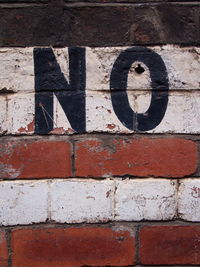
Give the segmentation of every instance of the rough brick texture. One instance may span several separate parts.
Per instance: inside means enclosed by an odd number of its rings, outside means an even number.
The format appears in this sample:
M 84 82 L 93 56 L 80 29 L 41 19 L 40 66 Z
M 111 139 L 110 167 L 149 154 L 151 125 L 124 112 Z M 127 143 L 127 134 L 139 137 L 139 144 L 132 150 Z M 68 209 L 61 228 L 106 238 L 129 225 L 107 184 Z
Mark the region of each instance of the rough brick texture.
M 164 179 L 136 179 L 132 180 L 127 179 L 116 182 L 115 206 L 115 220 L 129 221 L 152 220 L 168 220 L 172 219 L 176 217 L 177 203 L 177 185 L 176 181 L 172 181 Z
M 177 195 L 181 194 L 176 180 L 163 179 L 125 179 L 115 178 L 113 179 L 98 180 L 92 179 L 74 179 L 30 180 L 0 181 L 0 202 L 2 203 L 0 215 L 0 225 L 8 226 L 12 225 L 40 223 L 48 222 L 61 223 L 96 223 L 114 221 L 138 221 L 145 220 L 149 221 L 154 220 L 171 220 L 181 218 L 184 214 L 186 222 L 192 216 L 196 221 L 200 221 L 198 214 L 194 213 L 199 209 L 190 200 L 187 205 L 183 205 L 181 201 L 177 201 Z M 183 179 L 183 183 L 187 183 L 187 179 Z M 196 189 L 197 187 L 199 181 L 196 181 Z M 187 200 L 183 194 L 183 200 Z M 177 210 L 181 211 L 177 215 Z
M 200 48 L 191 46 L 183 47 L 176 45 L 166 45 L 162 46 L 150 46 L 149 48 L 161 56 L 166 66 L 169 78 L 169 88 L 173 90 L 185 89 L 188 90 L 199 89 L 199 72 Z M 35 92 L 34 75 L 34 60 L 33 56 L 34 52 L 34 47 L 18 48 L 10 48 L 4 47 L 0 49 L 0 59 L 2 63 L 0 77 L 2 88 L 7 89 L 7 92 Z M 114 63 L 119 55 L 128 48 L 132 47 L 85 47 L 86 53 L 86 90 L 92 90 L 92 92 L 110 90 L 110 76 Z M 134 91 L 151 89 L 151 81 L 148 67 L 144 63 L 140 63 L 144 70 L 142 73 L 138 73 L 134 70 L 139 62 L 134 62 L 129 71 L 127 88 Z M 57 61 L 60 65 L 60 67 L 68 81 L 69 77 L 68 47 L 64 47 L 62 48 L 52 48 Z M 152 73 L 157 73 L 159 67 L 155 66 Z M 134 54 L 137 55 L 137 50 L 134 51 L 134 44 L 132 48 Z M 149 54 L 147 51 L 143 53 L 143 57 Z M 47 82 L 50 76 L 46 75 L 45 81 Z M 48 88 L 48 90 L 54 90 L 57 88 Z
M 141 229 L 140 236 L 140 251 L 141 263 L 147 265 L 174 265 L 178 264 L 193 265 L 200 265 L 200 245 L 199 241 L 200 231 L 200 226 L 189 226 L 161 226 L 145 227 Z
M 36 267 L 45 266 L 52 267 L 57 266 L 62 267 L 93 266 L 125 266 L 134 264 L 135 258 L 134 235 L 133 231 L 112 229 L 105 227 L 93 228 L 95 227 L 85 227 L 75 228 L 57 228 L 35 229 L 30 229 L 14 230 L 12 233 L 12 240 L 11 242 L 13 254 L 13 266 L 27 267 L 30 266 Z
M 0 163 L 3 171 L 0 173 L 1 178 L 34 178 L 67 177 L 71 175 L 71 148 L 69 142 L 59 141 L 48 141 L 38 140 L 40 141 L 21 139 L 23 140 L 9 141 L 3 141 L 1 144 L 1 148 Z
M 197 18 L 199 14 L 199 4 L 194 2 L 181 4 L 177 3 L 170 4 L 170 3 L 154 5 L 149 6 L 144 4 L 138 5 L 127 5 L 107 6 L 103 5 L 95 6 L 67 6 L 61 5 L 62 1 L 50 1 L 51 5 L 36 6 L 28 7 L 26 6 L 20 9 L 15 7 L 9 9 L 1 7 L 0 12 L 0 23 L 2 28 L 0 42 L 1 46 L 75 46 L 111 46 L 115 45 L 152 44 L 180 43 L 185 44 L 192 43 L 199 44 L 199 22 Z
M 36 54 L 34 47 L 24 48 L 0 48 L 1 73 L 0 78 L 1 85 L 0 92 L 1 111 L 0 120 L 0 133 L 5 134 L 30 135 L 35 133 L 64 134 L 72 134 L 76 132 L 92 132 L 128 133 L 145 131 L 151 133 L 184 133 L 195 134 L 200 133 L 200 101 L 199 82 L 200 70 L 199 66 L 200 58 L 200 48 L 191 46 L 183 48 L 179 46 L 167 45 L 163 46 L 153 46 L 149 48 L 141 47 L 115 47 L 81 48 L 84 53 L 84 60 L 73 69 L 69 59 L 72 51 L 67 47 L 63 48 L 43 49 L 37 48 Z M 115 80 L 111 75 L 115 69 L 113 65 L 124 52 L 135 59 L 128 72 L 127 86 L 122 83 L 113 94 L 110 88 Z M 80 90 L 75 90 L 66 84 L 72 83 L 71 78 L 74 69 L 79 76 L 85 79 Z M 147 59 L 153 61 L 152 57 L 166 65 L 166 74 L 158 75 L 159 66 L 154 62 L 150 72 Z M 61 69 L 56 72 L 54 67 L 41 73 L 40 69 L 49 67 L 42 67 L 45 57 L 47 62 L 51 62 L 50 66 L 56 66 Z M 123 66 L 123 60 L 118 61 L 122 67 L 121 72 L 126 73 L 128 62 Z M 34 72 L 34 55 L 39 54 L 37 68 Z M 151 99 L 154 94 L 151 90 L 156 88 L 157 92 L 161 90 L 151 104 Z M 165 109 L 163 103 L 159 104 L 159 98 L 165 99 L 167 104 Z M 85 125 L 83 131 L 78 131 L 76 125 Z M 145 119 L 150 120 L 150 127 L 145 127 Z M 137 68 L 140 65 L 144 72 L 137 73 Z M 155 119 L 163 112 L 163 116 L 159 122 Z M 40 85 L 35 88 L 38 80 L 42 80 Z M 117 113 L 118 109 L 123 116 L 123 120 Z M 144 117 L 143 122 L 140 121 L 141 112 Z M 137 113 L 135 120 L 130 117 Z M 128 127 L 127 120 L 132 122 Z M 38 124 L 42 129 L 38 132 Z M 41 94 L 40 100 L 36 101 Z M 152 84 L 152 77 L 155 78 Z M 127 87 L 127 92 L 123 91 Z M 45 132 L 42 128 L 47 128 Z M 40 124 L 43 119 L 43 125 Z M 33 94 L 36 89 L 37 93 Z M 130 111 L 128 107 L 130 103 Z
M 0 182 L 0 202 L 2 203 L 0 215 L 0 225 L 7 225 L 28 224 L 37 223 L 46 221 L 48 216 L 48 186 L 47 182 L 43 181 L 8 181 L 4 182 Z
M 136 176 L 148 176 L 181 177 L 189 175 L 195 172 L 197 165 L 197 147 L 195 143 L 189 140 L 178 139 L 174 138 L 158 139 L 143 138 L 135 139 L 127 139 L 122 140 L 122 139 L 110 141 L 110 143 L 103 142 L 102 140 L 86 140 L 78 143 L 76 146 L 75 164 L 77 176 L 85 176 L 98 177 L 131 175 Z
M 47 267 L 164 266 L 200 266 L 200 138 L 200 1 L 151 0 L 0 0 L 0 187 L 0 267 Z
M 0 233 L 0 266 L 3 267 L 7 267 L 8 257 L 8 251 L 7 244 L 6 235 L 4 230 L 1 230 Z
M 150 133 L 175 134 L 181 133 L 184 134 L 199 134 L 200 130 L 199 126 L 200 122 L 200 91 L 194 90 L 191 92 L 169 92 L 169 100 L 165 115 L 159 124 L 151 130 L 142 131 Z M 20 135 L 30 135 L 34 134 L 35 126 L 34 94 L 16 93 L 18 94 L 8 94 L 7 98 L 4 96 L 0 96 L 1 108 L 0 118 L 1 122 L 0 132 L 5 135 L 7 134 Z M 111 96 L 109 92 L 95 92 L 88 91 L 86 95 L 86 107 L 85 105 L 86 116 L 85 120 L 86 124 L 86 128 L 84 132 L 91 133 L 102 133 L 100 132 L 116 134 L 141 133 L 135 122 L 136 127 L 134 130 L 126 127 L 117 117 L 112 105 Z M 70 124 L 66 115 L 55 97 L 54 99 L 54 120 L 53 129 L 47 132 L 47 134 L 72 134 L 76 132 Z M 132 111 L 138 114 L 142 113 L 146 115 L 151 99 L 152 93 L 148 91 L 135 91 L 133 90 L 128 93 L 128 98 L 131 104 Z M 66 94 L 65 92 L 59 92 L 59 98 L 64 103 Z M 43 99 L 43 104 L 48 98 L 48 94 L 44 93 L 45 97 Z M 119 98 L 123 97 L 122 92 L 116 92 Z M 160 111 L 159 106 L 155 111 L 156 115 L 158 115 Z M 129 118 L 122 108 L 121 110 L 127 119 Z M 48 115 L 45 116 L 42 111 L 42 119 L 48 118 Z M 78 98 L 79 93 L 75 94 Z
M 49 208 L 51 213 L 51 220 L 58 222 L 76 223 L 85 222 L 105 222 L 114 219 L 114 212 L 113 208 L 114 204 L 114 189 L 115 183 L 111 180 L 100 181 L 90 180 L 67 180 L 65 181 L 57 180 L 51 183 L 51 189 L 48 195 L 52 196 L 50 206 Z
M 186 179 L 180 182 L 179 193 L 179 207 L 178 214 L 179 212 L 179 217 L 187 221 L 200 221 L 200 180 L 198 179 Z

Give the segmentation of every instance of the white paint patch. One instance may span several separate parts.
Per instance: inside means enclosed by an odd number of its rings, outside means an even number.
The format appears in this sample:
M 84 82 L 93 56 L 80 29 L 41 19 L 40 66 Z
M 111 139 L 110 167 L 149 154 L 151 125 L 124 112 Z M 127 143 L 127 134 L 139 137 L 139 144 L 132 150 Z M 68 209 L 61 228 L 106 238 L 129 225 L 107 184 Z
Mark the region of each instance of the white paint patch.
M 50 203 L 51 220 L 58 222 L 66 223 L 95 222 L 105 222 L 111 220 L 113 216 L 112 212 L 112 208 L 114 189 L 114 182 L 110 180 L 101 181 L 89 180 L 58 180 L 52 182 L 51 187 L 51 205 Z
M 196 47 L 188 47 L 182 48 L 178 46 L 170 45 L 163 46 L 158 46 L 148 47 L 160 55 L 165 63 L 169 78 L 170 89 L 183 89 L 185 90 L 200 89 L 200 48 Z M 34 91 L 34 72 L 33 47 L 28 48 L 0 48 L 0 59 L 1 63 L 0 70 L 0 80 L 1 88 L 7 88 L 7 90 L 18 91 Z M 129 47 L 110 47 L 92 48 L 86 47 L 86 90 L 109 90 L 110 86 L 110 76 L 113 65 L 119 54 Z M 131 90 L 144 90 L 151 88 L 151 82 L 148 67 L 141 62 L 134 62 L 129 72 L 128 79 L 128 84 L 127 88 Z M 68 48 L 53 48 L 56 59 L 67 81 L 69 82 L 69 61 Z M 139 74 L 134 70 L 138 63 L 146 70 L 141 74 Z
M 0 184 L 0 204 L 1 202 L 0 211 L 0 224 L 5 226 L 9 225 L 28 224 L 43 222 L 45 222 L 47 218 L 48 203 L 47 199 L 48 193 L 48 188 L 47 181 L 2 181 Z
M 109 93 L 105 92 L 87 92 L 86 103 L 86 131 L 89 132 L 104 132 L 117 133 L 121 132 L 125 133 L 129 133 L 130 131 L 120 122 L 115 113 L 112 106 L 111 96 Z M 132 97 L 132 103 L 134 103 Z
M 177 219 L 198 222 L 200 221 L 200 178 L 188 179 L 181 179 L 179 189 L 177 185 L 177 180 L 163 179 L 128 179 L 124 180 L 117 178 L 113 179 L 107 179 L 99 181 L 92 179 L 56 179 L 39 181 L 0 181 L 0 225 L 6 226 L 24 224 L 41 223 L 47 220 L 59 223 L 80 223 L 84 222 L 91 223 L 100 223 L 110 221 L 139 221 L 143 220 L 152 221 L 163 221 Z
M 177 46 L 170 45 L 160 46 L 148 47 L 160 55 L 166 67 L 169 79 L 169 85 L 170 89 L 185 89 L 189 90 L 194 89 L 200 89 L 200 49 L 193 47 L 181 48 Z M 113 65 L 115 61 L 121 52 L 125 51 L 129 47 L 107 47 L 103 48 L 87 48 L 87 89 L 92 90 L 109 90 L 110 86 L 110 77 Z M 147 66 L 142 62 L 134 62 L 130 68 L 128 78 L 127 89 L 134 89 L 138 90 L 151 89 L 151 83 L 150 74 Z M 139 63 L 144 69 L 144 73 L 138 74 L 135 69 Z
M 186 133 L 195 134 L 200 133 L 200 92 L 196 91 L 192 93 L 186 92 L 169 92 L 169 99 L 167 107 L 166 112 L 161 122 L 153 129 L 145 132 L 152 133 Z M 87 116 L 86 121 L 87 131 L 90 132 L 98 131 L 116 133 L 131 133 L 135 131 L 127 129 L 117 117 L 113 109 L 110 94 L 106 93 L 96 93 L 91 94 L 87 94 L 87 107 L 86 112 Z M 130 106 L 134 112 L 139 113 L 145 113 L 148 109 L 150 105 L 151 99 L 151 93 L 146 91 L 142 92 L 137 91 L 135 92 L 129 92 L 128 97 Z M 121 111 L 123 114 L 123 106 Z M 159 109 L 156 111 L 159 112 Z
M 192 93 L 188 92 L 169 92 L 169 99 L 167 107 L 166 112 L 160 124 L 152 130 L 148 131 L 150 133 L 189 133 L 193 134 L 200 133 L 200 92 L 195 92 Z M 145 92 L 136 92 L 135 95 L 136 111 L 139 113 L 143 113 L 147 111 L 150 104 L 151 93 Z M 159 112 L 159 109 L 156 111 Z
M 7 114 L 7 104 L 6 97 L 4 96 L 0 96 L 0 134 L 6 133 L 8 128 L 7 123 L 8 123 Z
M 164 179 L 140 179 L 128 180 L 123 181 L 118 181 L 116 186 L 117 186 L 115 201 L 115 220 L 135 221 L 148 220 L 171 220 L 175 217 L 176 213 L 177 206 L 176 193 L 176 181 L 172 181 Z
M 200 220 L 200 179 L 196 179 L 188 178 L 190 179 L 185 179 L 180 181 L 179 196 L 179 211 L 178 209 L 179 217 L 182 219 L 189 221 L 199 222 Z
M 168 104 L 165 115 L 159 125 L 152 130 L 147 131 L 147 133 L 183 133 L 196 134 L 200 133 L 200 91 L 188 92 L 179 92 L 170 92 Z M 0 117 L 2 132 L 6 132 L 9 134 L 34 134 L 35 105 L 34 94 L 18 94 L 9 95 L 5 98 L 1 97 L 2 107 L 1 105 L 2 112 Z M 86 96 L 86 132 L 98 132 L 121 133 L 133 133 L 134 131 L 130 130 L 124 126 L 115 113 L 112 104 L 110 93 L 106 92 L 93 92 L 89 91 Z M 56 97 L 54 97 L 54 116 L 52 119 L 54 122 L 54 129 L 63 134 L 71 134 L 74 132 L 70 123 Z M 135 91 L 128 94 L 129 103 L 133 111 L 139 113 L 145 113 L 149 108 L 151 97 L 151 93 L 146 91 Z M 121 112 L 124 112 L 122 107 Z M 58 133 L 53 131 L 53 134 Z
M 10 94 L 12 95 L 8 95 L 8 127 L 7 132 L 13 134 L 33 134 L 34 132 L 34 125 L 35 109 L 35 105 L 34 94 Z
M 34 69 L 33 48 L 31 47 L 29 48 L 0 48 L 0 89 L 5 88 L 10 91 L 15 91 L 13 92 L 22 91 L 34 91 Z

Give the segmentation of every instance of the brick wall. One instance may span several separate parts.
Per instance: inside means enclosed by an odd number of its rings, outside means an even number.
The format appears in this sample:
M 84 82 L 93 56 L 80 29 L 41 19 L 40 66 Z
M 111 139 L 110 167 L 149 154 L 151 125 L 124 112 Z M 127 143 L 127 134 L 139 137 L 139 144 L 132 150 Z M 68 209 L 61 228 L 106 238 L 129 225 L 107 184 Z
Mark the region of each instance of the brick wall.
M 60 0 L 24 0 L 0 1 L 0 152 L 0 267 L 35 267 L 124 266 L 200 266 L 200 170 L 199 166 L 200 126 L 200 5 L 198 1 L 174 1 L 98 0 L 92 1 Z

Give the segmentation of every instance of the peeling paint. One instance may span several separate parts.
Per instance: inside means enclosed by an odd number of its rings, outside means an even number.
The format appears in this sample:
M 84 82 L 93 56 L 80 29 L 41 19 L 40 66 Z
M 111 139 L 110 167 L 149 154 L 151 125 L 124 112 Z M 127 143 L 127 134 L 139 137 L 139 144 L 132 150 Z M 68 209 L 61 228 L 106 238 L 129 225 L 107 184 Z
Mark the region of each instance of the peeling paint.
M 23 128 L 22 126 L 21 128 L 17 130 L 17 132 L 22 133 L 32 133 L 34 131 L 35 125 L 35 121 L 34 120 L 31 122 L 25 127 Z

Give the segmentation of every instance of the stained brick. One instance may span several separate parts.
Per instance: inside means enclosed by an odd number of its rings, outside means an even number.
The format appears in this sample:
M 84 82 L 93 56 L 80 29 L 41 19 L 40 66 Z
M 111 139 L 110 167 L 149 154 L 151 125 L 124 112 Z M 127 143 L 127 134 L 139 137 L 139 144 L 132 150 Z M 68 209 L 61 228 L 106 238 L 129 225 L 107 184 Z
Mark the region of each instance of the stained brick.
M 0 232 L 0 266 L 3 267 L 7 267 L 8 255 L 8 251 L 6 238 L 5 233 L 2 229 Z
M 179 4 L 177 3 L 169 4 L 171 3 L 152 5 L 148 4 L 134 5 L 126 5 L 108 6 L 104 5 L 84 6 L 70 6 L 58 5 L 58 2 L 50 1 L 52 5 L 47 6 L 15 8 L 4 8 L 0 9 L 0 21 L 1 25 L 0 46 L 51 46 L 62 46 L 66 45 L 73 46 L 105 46 L 122 45 L 145 44 L 155 44 L 178 43 L 186 44 L 191 43 L 199 44 L 199 25 L 198 18 L 199 6 L 196 2 Z M 117 30 L 112 30 L 117 27 Z
M 105 227 L 101 227 L 97 228 L 93 227 L 87 227 L 75 228 L 56 228 L 34 229 L 28 229 L 14 230 L 12 233 L 13 266 L 27 267 L 31 266 L 36 267 L 46 266 L 51 267 L 57 266 L 62 267 L 94 266 L 123 266 L 132 265 L 134 262 L 135 249 L 134 248 L 134 238 L 130 232 L 126 230 L 115 230 Z
M 177 186 L 176 181 L 171 181 L 168 179 L 158 179 L 160 178 L 153 179 L 149 178 L 147 179 L 128 179 L 116 182 L 115 207 L 115 220 L 129 221 L 152 220 L 172 220 L 176 216 L 177 206 L 177 202 L 176 198 L 177 194 L 176 189 Z
M 71 148 L 69 143 L 64 141 L 54 141 L 30 140 L 22 139 L 19 141 L 5 141 L 0 144 L 1 153 L 0 158 L 0 165 L 2 166 L 2 170 L 0 174 L 0 178 L 36 178 L 63 177 L 67 177 L 71 175 Z
M 140 255 L 142 264 L 153 265 L 162 265 L 191 264 L 200 264 L 200 244 L 199 240 L 200 236 L 200 226 L 154 226 L 152 227 L 145 227 L 141 229 L 140 236 Z
M 129 139 L 127 138 L 123 140 L 122 139 L 105 142 L 99 139 L 95 140 L 88 140 L 77 143 L 76 147 L 75 164 L 78 176 L 93 176 L 97 177 L 129 175 L 137 176 L 174 177 L 182 177 L 194 173 L 197 166 L 197 147 L 195 143 L 189 140 L 173 138 L 159 139 L 144 138 L 138 139 Z
M 187 178 L 189 179 L 184 179 L 180 182 L 179 191 L 178 209 L 179 217 L 187 221 L 194 221 L 199 222 L 200 220 L 200 179 L 195 179 Z

